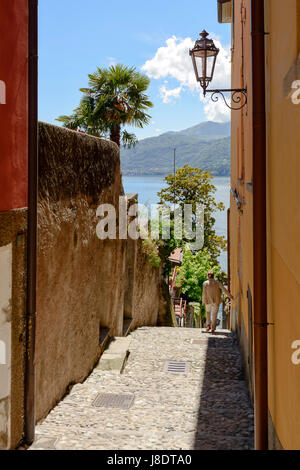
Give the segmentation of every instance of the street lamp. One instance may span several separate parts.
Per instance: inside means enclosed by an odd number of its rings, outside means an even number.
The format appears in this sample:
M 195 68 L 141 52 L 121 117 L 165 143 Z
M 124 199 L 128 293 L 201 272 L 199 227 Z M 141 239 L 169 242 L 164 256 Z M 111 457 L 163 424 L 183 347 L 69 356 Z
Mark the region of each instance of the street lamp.
M 194 47 L 189 52 L 192 59 L 194 69 L 197 81 L 198 81 L 203 89 L 205 98 L 206 93 L 212 93 L 211 97 L 212 101 L 217 102 L 219 98 L 217 95 L 221 95 L 227 107 L 233 110 L 238 110 L 243 108 L 247 103 L 247 89 L 228 89 L 208 90 L 207 87 L 213 78 L 217 57 L 219 53 L 219 49 L 215 45 L 213 40 L 208 38 L 208 34 L 204 29 L 200 35 L 201 39 L 196 40 Z M 227 102 L 224 93 L 229 93 L 231 93 L 231 106 Z M 232 103 L 234 103 L 240 106 L 232 106 Z
M 219 49 L 215 45 L 212 39 L 208 39 L 208 33 L 204 30 L 200 33 L 201 39 L 196 40 L 194 47 L 190 52 L 190 57 L 191 55 L 197 81 L 199 82 L 204 91 L 204 97 L 206 94 L 206 90 L 209 84 L 212 80 L 214 72 L 216 60 L 219 53 Z

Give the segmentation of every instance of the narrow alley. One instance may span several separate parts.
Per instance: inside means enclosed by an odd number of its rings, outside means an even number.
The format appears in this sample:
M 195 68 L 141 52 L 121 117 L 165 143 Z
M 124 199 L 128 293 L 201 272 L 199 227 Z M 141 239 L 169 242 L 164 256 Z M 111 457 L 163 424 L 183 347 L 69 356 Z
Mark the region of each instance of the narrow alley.
M 241 360 L 236 335 L 226 330 L 217 330 L 215 335 L 207 334 L 198 329 L 155 327 L 142 327 L 131 333 L 128 360 L 122 373 L 100 370 L 96 368 L 84 383 L 75 385 L 69 394 L 50 413 L 47 418 L 36 427 L 36 440 L 30 449 L 35 450 L 61 449 L 110 450 L 114 449 L 147 450 L 202 450 L 253 449 L 253 410 L 250 406 L 246 384 L 241 366 Z M 111 394 L 125 395 L 123 403 L 120 397 L 116 397 L 112 407 L 97 407 L 95 401 L 99 394 Z

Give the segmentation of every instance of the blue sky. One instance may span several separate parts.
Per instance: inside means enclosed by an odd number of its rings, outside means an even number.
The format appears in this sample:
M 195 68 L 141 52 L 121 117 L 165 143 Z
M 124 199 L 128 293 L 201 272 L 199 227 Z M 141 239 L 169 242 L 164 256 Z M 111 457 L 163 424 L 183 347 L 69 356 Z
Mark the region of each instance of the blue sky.
M 113 63 L 122 63 L 129 66 L 134 66 L 152 78 L 148 93 L 155 107 L 150 112 L 152 118 L 151 124 L 144 129 L 134 131 L 140 139 L 158 134 L 171 130 L 175 131 L 189 127 L 206 120 L 229 121 L 229 115 L 222 106 L 202 101 L 200 87 L 196 83 L 187 51 L 203 28 L 210 32 L 221 48 L 213 86 L 228 86 L 230 77 L 229 49 L 230 39 L 230 25 L 217 23 L 217 0 L 152 0 L 148 2 L 133 0 L 124 1 L 80 0 L 39 0 L 39 120 L 58 124 L 54 119 L 61 114 L 71 114 L 72 110 L 78 105 L 81 95 L 78 89 L 87 86 L 87 75 L 94 72 L 98 66 L 106 67 Z

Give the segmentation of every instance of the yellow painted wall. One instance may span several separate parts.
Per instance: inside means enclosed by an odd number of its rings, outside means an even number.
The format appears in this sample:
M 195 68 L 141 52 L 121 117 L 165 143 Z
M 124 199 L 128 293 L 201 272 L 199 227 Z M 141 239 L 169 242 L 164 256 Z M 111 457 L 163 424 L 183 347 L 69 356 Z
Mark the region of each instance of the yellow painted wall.
M 269 409 L 278 439 L 284 449 L 300 449 L 300 365 L 294 365 L 291 360 L 293 341 L 300 340 L 300 139 L 300 104 L 292 104 L 292 82 L 300 78 L 300 0 L 265 0 L 266 12 L 266 31 L 271 34 L 266 36 L 266 81 L 267 103 L 267 206 L 268 282 L 268 321 L 275 324 L 268 327 L 269 403 Z M 246 364 L 248 357 L 248 309 L 247 288 L 249 284 L 253 296 L 253 256 L 252 243 L 253 224 L 251 184 L 252 178 L 252 132 L 251 45 L 251 0 L 235 0 L 232 64 L 232 88 L 248 86 L 248 107 L 247 112 L 236 111 L 232 112 L 232 140 L 231 187 L 238 191 L 240 199 L 244 201 L 243 213 L 238 212 L 235 200 L 231 197 L 230 241 L 231 245 L 231 288 L 234 295 L 239 295 L 239 302 L 235 302 L 232 314 L 232 326 L 240 335 Z M 298 66 L 294 65 L 299 55 Z M 242 69 L 244 76 L 244 84 L 242 80 Z M 241 15 L 245 22 L 241 24 Z
M 297 69 L 293 73 L 294 65 L 300 52 L 300 0 L 288 0 L 284 2 L 278 0 L 268 0 L 266 4 L 266 29 L 271 33 L 266 40 L 267 47 L 266 68 L 267 112 L 267 138 L 268 152 L 267 156 L 268 194 L 267 215 L 268 219 L 268 319 L 276 325 L 269 327 L 269 408 L 278 438 L 285 449 L 300 449 L 300 403 L 299 399 L 300 381 L 300 365 L 294 365 L 291 360 L 292 351 L 291 346 L 294 340 L 300 340 L 300 160 L 300 106 L 292 103 L 292 84 L 297 77 L 300 82 L 300 61 Z

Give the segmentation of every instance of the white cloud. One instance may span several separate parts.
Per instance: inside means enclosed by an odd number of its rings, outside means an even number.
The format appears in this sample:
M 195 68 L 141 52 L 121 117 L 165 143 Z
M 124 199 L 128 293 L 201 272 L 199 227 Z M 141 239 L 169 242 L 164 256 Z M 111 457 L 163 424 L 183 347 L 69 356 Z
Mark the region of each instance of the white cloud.
M 202 100 L 202 90 L 196 81 L 191 59 L 189 55 L 189 51 L 194 45 L 194 41 L 190 38 L 179 38 L 173 36 L 166 41 L 166 46 L 160 47 L 155 54 L 153 58 L 149 60 L 142 66 L 142 70 L 152 79 L 170 78 L 175 79 L 179 82 L 179 86 L 168 91 L 164 85 L 159 89 L 164 103 L 169 103 L 174 99 L 178 98 L 183 90 L 187 89 L 194 93 L 199 91 Z M 231 67 L 230 62 L 230 47 L 222 45 L 218 38 L 212 34 L 216 45 L 220 50 L 217 60 L 214 77 L 211 88 L 230 88 Z M 222 122 L 227 120 L 231 117 L 229 111 L 220 98 L 219 103 L 213 103 L 207 100 L 204 109 L 207 119 Z
M 189 49 L 194 45 L 190 38 L 180 39 L 174 36 L 166 40 L 166 46 L 159 48 L 153 58 L 149 60 L 142 66 L 142 70 L 151 78 L 157 79 L 170 77 L 178 80 L 181 84 L 189 87 L 195 89 L 197 85 L 195 82 L 195 76 L 191 64 L 191 60 L 188 53 Z
M 230 120 L 230 110 L 224 103 L 222 97 L 218 95 L 219 98 L 217 102 L 212 102 L 208 94 L 206 98 L 200 97 L 200 99 L 204 104 L 204 110 L 207 120 L 211 121 L 220 122 L 226 122 Z M 230 103 L 230 95 L 226 96 L 228 102 Z
M 160 93 L 163 100 L 163 103 L 170 103 L 172 100 L 172 98 L 176 98 L 175 99 L 180 97 L 181 89 L 182 91 L 182 86 L 180 86 L 176 88 L 167 90 L 165 86 L 163 85 L 160 89 Z
M 112 57 L 107 57 L 106 59 L 109 63 L 109 67 L 111 66 L 115 66 L 117 62 L 116 63 L 116 58 Z

